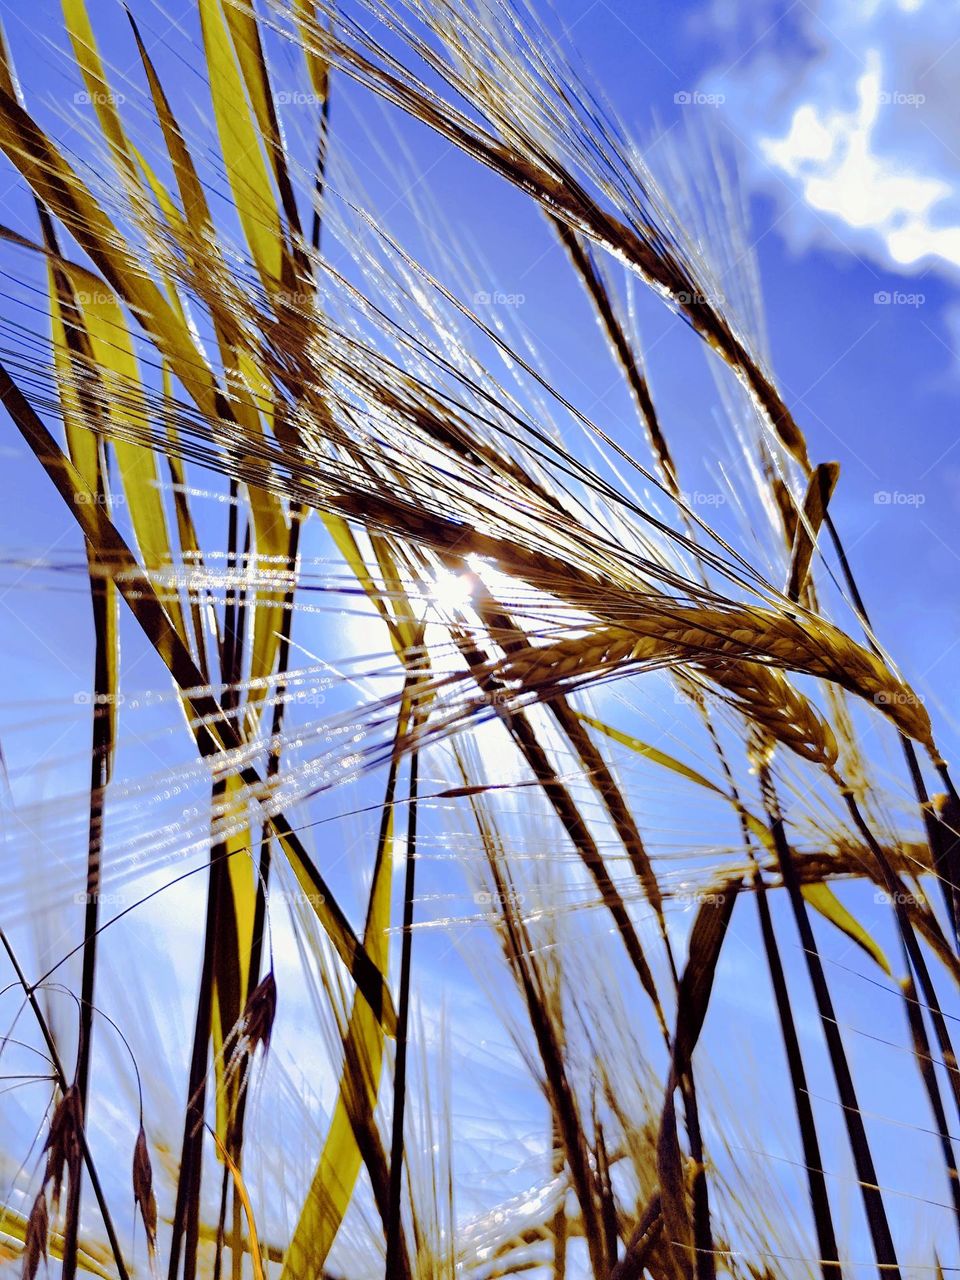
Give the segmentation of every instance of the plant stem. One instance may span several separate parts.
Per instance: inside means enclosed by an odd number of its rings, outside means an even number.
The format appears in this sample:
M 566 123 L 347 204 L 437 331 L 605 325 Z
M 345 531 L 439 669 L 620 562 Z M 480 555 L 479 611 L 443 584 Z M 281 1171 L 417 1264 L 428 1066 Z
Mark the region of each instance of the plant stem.
M 808 1089 L 803 1059 L 782 962 L 772 922 L 765 884 L 758 867 L 753 878 L 762 935 L 789 1069 L 802 1145 L 811 1205 L 817 1237 L 821 1272 L 825 1280 L 841 1280 L 842 1272 L 813 1110 Z
M 410 765 L 408 825 L 405 858 L 404 892 L 399 997 L 398 1004 L 390 1165 L 389 1214 L 387 1235 L 385 1280 L 389 1280 L 401 1274 L 402 1226 L 401 1210 L 404 1145 L 404 1127 L 410 988 L 412 961 L 417 829 L 419 754 L 416 749 L 411 752 Z
M 836 1082 L 881 1280 L 900 1280 L 899 1265 L 854 1084 L 825 974 L 793 862 L 793 855 L 786 837 L 783 821 L 768 765 L 762 765 L 760 772 L 761 787 L 782 877 L 790 899 L 819 1013 Z

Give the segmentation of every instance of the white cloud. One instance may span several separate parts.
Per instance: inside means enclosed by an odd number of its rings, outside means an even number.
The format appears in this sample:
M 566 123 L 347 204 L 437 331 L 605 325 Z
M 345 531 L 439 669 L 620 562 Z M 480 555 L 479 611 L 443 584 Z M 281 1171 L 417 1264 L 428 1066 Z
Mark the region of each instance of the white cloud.
M 785 200 L 794 202 L 787 219 L 788 230 L 801 241 L 841 239 L 854 251 L 905 272 L 927 267 L 960 273 L 960 122 L 955 109 L 955 84 L 960 71 L 960 2 L 948 0 L 823 0 L 818 4 L 766 9 L 766 26 L 745 46 L 746 33 L 730 28 L 728 10 L 715 15 L 731 44 L 730 70 L 718 66 L 708 79 L 725 93 L 729 122 L 747 145 L 759 180 L 774 180 Z M 785 43 L 802 53 L 785 56 Z

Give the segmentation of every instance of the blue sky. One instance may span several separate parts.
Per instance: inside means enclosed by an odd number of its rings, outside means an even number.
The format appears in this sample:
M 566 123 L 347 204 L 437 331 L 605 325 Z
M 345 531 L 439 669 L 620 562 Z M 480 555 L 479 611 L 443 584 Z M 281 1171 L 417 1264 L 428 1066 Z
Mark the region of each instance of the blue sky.
M 559 0 L 556 16 L 584 65 L 641 143 L 654 169 L 687 128 L 709 127 L 738 157 L 750 211 L 746 238 L 759 262 L 773 365 L 817 460 L 838 459 L 843 468 L 835 508 L 879 636 L 933 707 L 950 745 L 960 740 L 953 708 L 960 689 L 960 562 L 955 535 L 960 504 L 957 336 L 960 332 L 960 143 L 953 106 L 960 61 L 960 5 L 946 0 L 772 4 L 733 0 L 688 4 Z M 641 449 L 632 410 L 559 250 L 528 202 L 424 132 L 405 127 L 409 167 L 385 131 L 376 141 L 394 162 L 387 168 L 370 137 L 381 111 L 348 90 L 332 106 L 339 147 L 388 225 L 416 255 L 435 256 L 427 197 L 483 252 L 478 287 L 518 333 L 532 336 L 548 377 L 619 440 Z M 0 575 L 0 674 L 5 754 L 19 804 L 83 794 L 91 643 L 81 546 L 73 523 L 8 422 L 0 430 L 0 534 L 6 561 Z M 454 1100 L 464 1131 L 465 1209 L 480 1208 L 497 1192 L 521 1190 L 543 1157 L 541 1104 L 494 1019 L 483 1008 L 472 959 L 451 946 L 455 935 L 439 930 L 417 935 L 422 997 L 427 1014 L 452 1001 Z M 646 297 L 637 304 L 652 386 L 689 487 L 715 488 L 717 395 L 702 347 L 675 317 Z M 738 920 L 728 964 L 723 1026 L 709 1026 L 704 1050 L 721 1068 L 743 1061 L 757 1115 L 783 1107 L 781 1095 L 764 1096 L 762 1084 L 776 1053 L 763 1044 L 770 1006 L 743 999 L 740 983 L 760 963 L 752 916 Z M 76 85 L 62 54 L 56 4 L 41 0 L 29 9 L 4 5 L 4 22 L 30 100 L 58 137 L 83 154 L 86 143 L 66 122 Z M 131 779 L 175 771 L 191 754 L 169 702 L 129 709 L 119 775 Z M 831 939 L 843 1021 L 902 1042 L 900 1010 L 838 967 L 867 965 Z M 189 979 L 196 898 L 184 889 L 167 910 L 150 914 L 141 939 Z M 195 24 L 189 7 L 177 38 L 155 8 L 140 6 L 160 66 L 173 76 L 179 101 L 202 105 L 202 82 L 176 60 Z M 865 1079 L 863 1108 L 889 1114 L 900 1058 L 854 1036 L 852 1051 Z M 893 1131 L 880 1126 L 877 1139 L 885 1176 L 898 1186 L 944 1194 L 922 1148 L 904 1155 Z M 25 324 L 43 278 L 24 255 L 3 248 L 0 261 L 10 314 Z M 470 895 L 439 858 L 426 866 L 421 892 L 429 915 L 469 915 Z M 346 653 L 358 638 L 357 622 L 308 613 L 294 635 L 310 652 Z M 164 687 L 156 663 L 132 627 L 124 626 L 124 660 L 130 693 Z M 134 59 L 119 6 L 91 5 L 108 60 L 125 69 Z M 0 221 L 33 235 L 31 203 L 6 167 L 0 177 Z M 374 819 L 351 818 L 315 840 L 318 853 L 368 848 Z M 322 797 L 309 810 L 312 821 L 373 801 L 383 783 L 376 777 L 346 799 Z M 365 882 L 355 860 L 339 855 L 336 880 L 358 912 Z M 892 947 L 887 915 L 866 890 L 847 897 Z M 924 1222 L 905 1200 L 899 1211 L 905 1246 L 923 1244 Z M 648 797 L 654 820 L 676 825 L 672 792 Z M 285 1016 L 292 1062 L 304 1006 L 291 998 Z M 811 1047 L 812 1089 L 832 1094 L 827 1068 Z M 71 574 L 22 567 L 34 555 L 75 566 Z M 213 530 L 226 512 L 211 498 L 202 519 Z M 867 1256 L 851 1190 L 852 1238 Z M 787 1198 L 798 1204 L 796 1170 L 783 1174 Z M 116 945 L 118 961 L 139 936 L 132 927 Z M 813 1047 L 819 1031 L 808 1008 L 802 1029 Z M 725 532 L 736 528 L 728 503 L 715 514 Z M 787 1123 L 777 1152 L 796 1150 Z M 942 1218 L 931 1212 L 929 1233 L 945 1236 Z M 828 1154 L 841 1169 L 846 1157 L 838 1140 Z M 444 833 L 440 814 L 431 827 L 439 851 Z M 329 553 L 315 530 L 309 554 Z M 285 121 L 296 146 L 296 104 Z M 156 810 L 175 818 L 180 797 Z M 371 627 L 370 648 L 387 648 Z

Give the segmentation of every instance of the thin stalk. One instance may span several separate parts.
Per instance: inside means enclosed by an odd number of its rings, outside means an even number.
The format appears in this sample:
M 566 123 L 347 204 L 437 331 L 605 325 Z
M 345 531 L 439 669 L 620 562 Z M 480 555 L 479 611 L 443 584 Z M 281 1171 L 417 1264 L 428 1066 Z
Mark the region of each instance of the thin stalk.
M 565 1194 L 562 1190 L 551 1224 L 551 1233 L 553 1241 L 553 1280 L 565 1280 L 567 1267 L 567 1220 L 565 1200 Z M 555 1178 L 562 1178 L 565 1167 L 563 1136 L 555 1112 L 552 1115 L 552 1170 Z
M 271 727 L 271 747 L 266 769 L 267 779 L 278 777 L 281 763 L 281 735 L 285 706 L 286 679 L 288 668 L 301 525 L 304 517 L 303 508 L 296 504 L 291 507 L 291 523 L 288 547 L 287 568 L 292 579 L 284 597 L 277 661 L 277 682 L 275 688 Z M 258 893 L 256 901 L 250 963 L 250 988 L 254 988 L 258 980 L 262 958 L 266 901 L 266 890 L 269 884 L 271 839 L 269 825 L 265 824 L 261 844 Z
M 116 692 L 116 637 L 112 634 L 111 614 L 117 606 L 113 586 L 103 574 L 92 547 L 86 545 L 95 638 L 93 715 L 90 767 L 86 888 L 84 914 L 82 970 L 75 1082 L 81 1118 L 86 1124 L 92 1044 L 102 847 L 104 796 L 110 773 L 113 744 L 113 699 Z M 95 366 L 89 335 L 69 277 L 57 263 L 54 270 L 62 313 L 64 340 L 77 370 L 88 374 Z M 78 1262 L 78 1241 L 82 1191 L 82 1165 L 71 1181 L 66 1206 L 62 1274 L 65 1280 L 74 1280 Z M 85 377 L 80 378 L 77 394 L 85 419 L 102 430 L 104 424 L 102 405 Z M 95 444 L 95 483 L 97 500 L 107 506 L 108 492 L 105 451 L 101 436 Z M 44 241 L 51 253 L 59 256 L 58 236 L 49 212 L 40 200 L 35 201 Z
M 211 1031 L 214 965 L 214 947 L 223 881 L 219 869 L 228 874 L 221 848 L 211 848 L 203 959 L 196 1011 L 192 1055 L 189 1075 L 175 1208 L 173 1219 L 167 1280 L 177 1280 L 182 1249 L 184 1254 L 183 1280 L 195 1280 L 199 1221 L 199 1203 L 208 1052 Z
M 102 856 L 104 798 L 110 772 L 113 712 L 109 702 L 115 691 L 111 670 L 109 613 L 115 606 L 111 585 L 91 566 L 90 581 L 95 633 L 95 659 L 86 888 L 84 914 L 82 968 L 79 1014 L 79 1038 L 75 1079 L 81 1115 L 85 1124 L 88 1111 L 90 1066 L 91 1062 Z M 72 1187 L 66 1213 L 62 1275 L 64 1280 L 73 1280 L 77 1270 L 82 1169 Z
M 246 618 L 246 591 L 242 588 L 238 591 L 234 580 L 238 569 L 239 507 L 239 483 L 231 476 L 229 490 L 227 553 L 227 584 L 225 594 L 223 635 L 220 656 L 221 678 L 221 702 L 226 711 L 237 709 L 240 699 L 240 681 Z M 203 1121 L 207 1059 L 204 1048 L 202 1079 L 192 1079 L 187 1111 L 189 1117 L 196 1090 L 202 1095 L 195 1099 L 200 1105 L 194 1116 L 194 1129 L 190 1139 L 188 1172 L 189 1192 L 183 1205 L 186 1242 L 184 1280 L 191 1280 L 191 1272 L 196 1264 L 194 1234 L 198 1223 L 200 1186 L 202 1174 Z M 211 959 L 209 995 L 205 995 L 203 977 L 199 996 L 195 1036 L 204 1033 L 209 1038 L 212 1028 L 213 990 L 217 983 L 217 955 L 226 948 L 235 953 L 235 937 L 230 932 L 225 938 L 220 927 L 212 931 L 208 930 L 205 936 L 204 966 L 209 952 Z M 228 1198 L 229 1168 L 224 1161 L 214 1263 L 215 1280 L 219 1280 L 225 1236 L 224 1226 Z M 225 904 L 230 900 L 228 880 L 221 876 L 211 860 L 208 904 L 216 896 L 216 919 L 220 920 L 221 898 Z M 211 807 L 214 814 L 226 795 L 226 783 L 219 778 L 212 786 Z M 250 529 L 248 524 L 244 537 L 243 566 L 249 562 Z M 235 1274 L 239 1250 L 234 1247 L 232 1264 Z M 198 1047 L 195 1041 L 193 1055 L 194 1066 L 199 1062 Z M 203 1014 L 199 1003 L 209 1000 L 209 1009 Z M 181 1181 L 187 1154 L 186 1144 L 181 1169 Z M 234 1209 L 238 1205 L 234 1189 Z
M 800 1045 L 781 958 L 762 876 L 758 867 L 754 873 L 753 880 L 761 929 L 790 1075 L 800 1133 L 812 1212 L 817 1236 L 821 1273 L 825 1280 L 841 1280 L 843 1272 L 839 1262 L 839 1255 L 815 1122 Z
M 278 777 L 281 761 L 280 737 L 285 707 L 284 697 L 288 667 L 300 532 L 304 509 L 293 504 L 287 556 L 287 568 L 292 582 L 285 592 L 277 659 L 277 683 L 275 687 L 271 726 L 271 747 L 266 768 L 267 779 Z M 257 987 L 261 968 L 266 915 L 266 893 L 269 885 L 272 836 L 268 819 L 264 824 L 261 841 L 258 881 L 248 973 L 248 989 L 252 991 Z M 232 1157 L 238 1168 L 242 1168 L 242 1153 L 247 1093 L 243 1086 L 238 1097 L 232 1136 L 233 1144 Z M 239 1269 L 242 1263 L 242 1253 L 237 1244 L 239 1238 L 239 1197 L 233 1187 L 234 1231 L 232 1249 L 232 1280 L 239 1280 Z M 218 1239 L 218 1254 L 225 1219 L 227 1186 L 231 1180 L 229 1168 L 224 1167 Z
M 612 879 L 597 845 L 568 789 L 559 778 L 529 721 L 522 711 L 504 710 L 503 718 L 511 734 L 582 860 L 593 877 L 604 904 L 610 912 L 643 988 L 653 1004 L 662 1034 L 669 1043 L 669 1033 L 655 982 L 641 943 L 622 897 Z M 468 666 L 475 670 L 486 667 L 486 657 L 466 636 L 455 637 Z M 478 677 L 479 686 L 484 693 L 497 693 L 496 682 L 486 675 Z
M 227 568 L 227 581 L 224 606 L 224 625 L 221 655 L 221 680 L 222 684 L 221 703 L 226 711 L 235 708 L 239 692 L 236 687 L 235 671 L 238 659 L 237 611 L 238 603 L 236 587 L 234 582 L 237 566 L 239 488 L 237 481 L 231 477 L 229 484 L 228 540 L 226 564 Z
M 401 1275 L 403 1242 L 401 1213 L 408 1034 L 414 912 L 418 802 L 419 751 L 413 749 L 410 760 L 408 825 L 405 858 L 404 893 L 399 994 L 398 1002 L 390 1167 L 389 1202 L 385 1280 Z
M 704 718 L 728 786 L 732 802 L 737 813 L 745 846 L 754 862 L 753 880 L 764 947 L 787 1060 L 802 1146 L 812 1212 L 817 1235 L 821 1269 L 824 1280 L 842 1280 L 842 1272 L 813 1109 L 807 1085 L 805 1069 L 780 951 L 772 921 L 765 882 L 753 854 L 753 840 L 740 794 L 728 760 L 708 710 L 704 706 Z
M 321 213 L 325 184 L 325 174 L 329 132 L 330 96 L 328 84 L 322 105 L 318 133 L 316 169 L 314 187 L 314 204 L 311 229 L 311 244 L 314 251 L 318 253 L 320 249 L 322 217 Z
M 904 993 L 905 1003 L 914 1049 L 914 1054 L 928 1097 L 941 1147 L 947 1179 L 954 1209 L 956 1227 L 960 1232 L 960 1178 L 945 1110 L 932 1056 L 930 1044 L 910 967 L 910 960 L 908 950 L 901 940 L 908 973 Z
M 878 1268 L 882 1280 L 900 1280 L 899 1265 L 852 1076 L 819 952 L 793 863 L 793 854 L 786 837 L 783 820 L 768 765 L 761 765 L 760 777 L 765 806 L 783 881 L 791 903 L 817 1005 L 840 1100 Z

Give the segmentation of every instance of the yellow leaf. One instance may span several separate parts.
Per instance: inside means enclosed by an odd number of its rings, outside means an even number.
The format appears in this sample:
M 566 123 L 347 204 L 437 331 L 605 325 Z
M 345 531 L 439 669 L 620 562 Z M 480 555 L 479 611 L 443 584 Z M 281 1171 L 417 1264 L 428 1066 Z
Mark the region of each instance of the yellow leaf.
M 327 61 L 315 51 L 317 25 L 315 5 L 312 0 L 295 0 L 294 13 L 313 89 L 320 105 L 325 101 L 328 91 L 329 67 Z
M 733 803 L 731 796 L 704 776 L 670 755 L 633 736 L 615 729 L 588 715 L 579 714 L 580 720 L 630 750 L 720 796 L 729 803 Z M 772 837 L 768 827 L 749 811 L 743 810 L 744 819 L 752 833 L 768 848 L 772 848 Z
M 78 391 L 92 355 L 89 337 L 78 325 L 77 303 L 65 273 L 48 260 L 48 279 L 54 364 L 68 451 L 90 491 L 98 501 L 106 501 L 108 491 L 101 461 L 101 448 L 97 428 L 103 424 L 89 421 Z M 96 714 L 104 717 L 104 731 L 101 746 L 104 752 L 104 778 L 110 780 L 116 736 L 119 680 L 118 598 L 115 585 L 104 573 L 92 548 L 87 543 L 87 554 L 93 600 L 99 671 L 95 686 L 98 697 L 106 697 L 106 705 L 98 705 Z M 69 313 L 75 351 L 68 345 L 64 310 Z M 94 396 L 90 402 L 94 413 L 99 407 L 99 399 Z M 82 361 L 80 347 L 86 359 Z
M 252 255 L 266 290 L 273 293 L 280 285 L 282 277 L 283 243 L 279 214 L 260 135 L 254 125 L 220 0 L 198 0 L 213 105 L 224 160 L 238 215 Z
M 890 976 L 892 971 L 884 952 L 870 935 L 844 906 L 825 882 L 814 882 L 801 885 L 801 892 L 805 900 L 820 914 L 859 946 Z
M 148 424 L 148 409 L 135 352 L 123 311 L 116 298 L 101 282 L 74 267 L 69 274 L 106 397 L 107 412 L 113 426 L 121 432 L 132 423 L 145 431 Z M 131 442 L 117 434 L 112 439 L 131 521 L 146 569 L 152 574 L 172 571 L 173 559 L 162 495 L 156 455 L 150 447 Z M 170 615 L 181 636 L 185 636 L 179 600 L 171 587 L 161 592 Z
M 132 16 L 128 14 L 144 68 L 155 109 L 176 179 L 186 224 L 212 234 L 212 223 L 203 188 L 180 129 Z
M 281 586 L 256 586 L 254 592 L 253 638 L 247 712 L 256 718 L 267 690 L 266 682 L 274 670 L 278 651 L 284 611 L 285 591 Z M 290 545 L 290 531 L 283 505 L 275 495 L 251 485 L 248 492 L 254 526 L 257 574 L 273 578 L 282 576 L 287 568 Z
M 118 99 L 111 89 L 98 54 L 94 35 L 84 0 L 61 0 L 66 25 L 87 90 L 105 137 L 120 171 L 130 179 L 136 181 L 136 171 L 117 108 Z
M 222 824 L 227 833 L 217 843 L 218 853 L 223 859 L 225 888 L 215 941 L 212 1035 L 216 1081 L 216 1133 L 225 1143 L 237 1100 L 239 1079 L 227 1070 L 235 1039 L 230 1036 L 244 1010 L 249 993 L 249 966 L 253 936 L 258 879 L 250 858 L 251 834 L 247 816 L 248 799 L 239 778 L 232 774 L 214 789 L 218 825 Z
M 185 322 L 168 303 L 119 232 L 50 139 L 10 94 L 0 86 L 0 146 L 43 202 L 59 218 L 96 265 L 105 280 L 141 322 L 203 414 L 213 422 L 222 414 L 222 400 L 215 380 Z
M 311 1280 L 321 1273 L 351 1199 L 362 1161 L 350 1108 L 363 1107 L 366 1119 L 373 1116 L 383 1061 L 384 1032 L 365 1001 L 354 1000 L 345 1041 L 345 1058 L 337 1102 L 318 1165 L 285 1258 L 281 1280 Z M 394 756 L 389 773 L 363 941 L 366 950 L 382 973 L 387 973 L 393 861 L 393 802 L 398 762 Z M 405 699 L 398 720 L 397 736 L 401 738 L 407 727 L 407 707 Z

